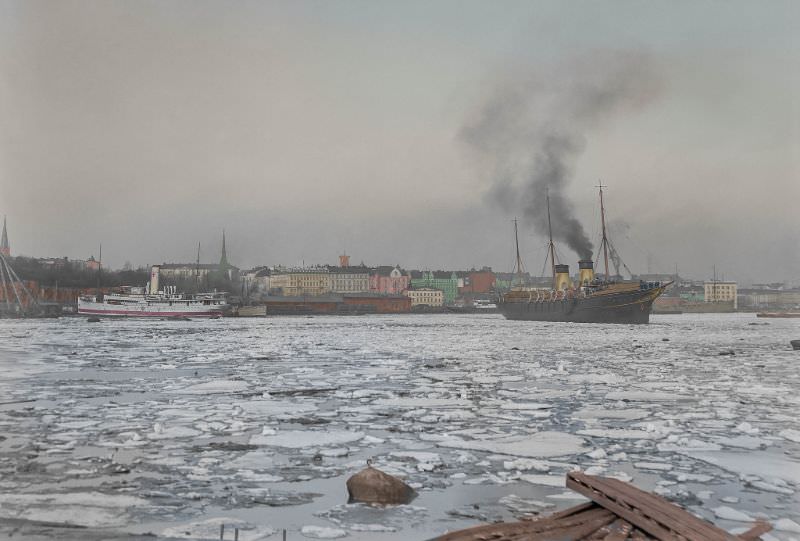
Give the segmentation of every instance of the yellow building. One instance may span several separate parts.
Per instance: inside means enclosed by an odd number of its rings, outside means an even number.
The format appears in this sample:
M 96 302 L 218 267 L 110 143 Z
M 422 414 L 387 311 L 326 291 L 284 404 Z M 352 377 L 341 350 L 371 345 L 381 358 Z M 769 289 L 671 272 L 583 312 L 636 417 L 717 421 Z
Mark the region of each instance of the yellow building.
M 328 267 L 330 279 L 330 290 L 334 293 L 357 293 L 368 292 L 370 289 L 370 269 L 364 266 L 347 266 L 343 267 Z
M 331 292 L 331 278 L 328 269 L 323 267 L 307 267 L 309 268 L 279 269 L 274 270 L 270 278 L 270 290 L 280 290 L 282 295 L 287 296 L 310 296 L 323 295 Z
M 706 281 L 704 284 L 704 302 L 733 302 L 734 309 L 738 309 L 737 294 L 737 282 L 731 281 Z
M 411 304 L 412 308 L 416 306 L 423 306 L 440 307 L 444 305 L 444 294 L 441 290 L 429 288 L 420 288 L 418 289 L 405 290 L 403 294 L 411 298 Z

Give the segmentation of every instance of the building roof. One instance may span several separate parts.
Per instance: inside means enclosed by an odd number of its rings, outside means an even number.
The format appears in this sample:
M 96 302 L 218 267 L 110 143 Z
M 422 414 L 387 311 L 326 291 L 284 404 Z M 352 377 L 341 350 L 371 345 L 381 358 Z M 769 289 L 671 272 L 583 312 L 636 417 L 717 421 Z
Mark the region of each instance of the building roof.
M 460 276 L 463 277 L 468 275 L 468 272 L 458 271 L 445 271 L 441 270 L 431 271 L 427 270 L 423 271 L 415 270 L 410 271 L 412 279 L 423 279 L 430 274 L 435 279 L 445 279 L 447 280 L 452 279 L 454 274 L 458 277 Z
M 328 266 L 327 268 L 330 273 L 337 274 L 371 274 L 371 269 L 364 265 L 359 265 L 357 266 L 349 266 L 345 267 L 333 266 Z
M 171 270 L 184 269 L 193 270 L 197 269 L 204 270 L 216 270 L 221 267 L 217 264 L 210 264 L 184 263 L 163 263 L 158 266 L 163 270 Z
M 310 267 L 276 267 L 272 269 L 272 275 L 293 274 L 309 274 L 330 273 L 328 266 L 314 266 Z
M 400 268 L 399 265 L 392 266 L 388 265 L 381 265 L 383 266 L 378 266 L 373 269 L 373 273 L 382 276 L 390 276 L 392 272 L 397 268 L 402 275 L 407 275 L 408 271 Z

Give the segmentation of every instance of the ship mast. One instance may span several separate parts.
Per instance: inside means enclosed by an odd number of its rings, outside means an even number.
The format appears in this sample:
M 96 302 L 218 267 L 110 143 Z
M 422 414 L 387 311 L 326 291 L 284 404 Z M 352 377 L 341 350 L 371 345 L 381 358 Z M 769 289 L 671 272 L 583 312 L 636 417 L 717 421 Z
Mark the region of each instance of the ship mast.
M 522 285 L 523 266 L 521 257 L 519 249 L 518 234 L 518 222 L 516 217 L 514 220 L 515 241 L 516 253 L 516 260 L 517 276 L 518 284 Z
M 195 293 L 198 293 L 200 290 L 199 284 L 200 274 L 200 242 L 198 242 L 197 255 L 195 271 Z
M 99 253 L 97 275 L 97 280 L 96 297 L 101 299 L 102 295 L 101 287 L 102 277 L 102 242 L 99 245 Z
M 552 234 L 552 230 L 550 209 L 549 194 L 549 190 L 547 190 L 546 194 L 547 210 L 549 241 L 548 249 L 551 262 L 551 271 L 552 277 L 553 289 L 555 289 L 555 280 L 556 276 L 555 271 L 555 257 L 554 244 Z
M 604 256 L 605 276 L 606 282 L 610 282 L 609 276 L 608 255 L 608 243 L 606 231 L 604 207 L 603 196 L 603 188 L 602 181 L 600 181 L 599 186 L 599 191 L 601 211 L 602 240 Z

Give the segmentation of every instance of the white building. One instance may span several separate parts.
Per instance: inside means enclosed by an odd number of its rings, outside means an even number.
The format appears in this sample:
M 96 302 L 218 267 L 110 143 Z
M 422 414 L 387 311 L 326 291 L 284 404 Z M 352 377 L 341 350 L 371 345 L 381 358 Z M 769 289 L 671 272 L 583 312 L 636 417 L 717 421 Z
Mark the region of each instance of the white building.
M 441 290 L 429 288 L 420 288 L 418 289 L 406 290 L 403 294 L 411 298 L 411 304 L 412 308 L 416 306 L 423 306 L 440 307 L 444 305 L 444 294 Z
M 734 309 L 738 309 L 737 292 L 737 282 L 733 281 L 706 281 L 704 284 L 704 302 L 733 302 Z

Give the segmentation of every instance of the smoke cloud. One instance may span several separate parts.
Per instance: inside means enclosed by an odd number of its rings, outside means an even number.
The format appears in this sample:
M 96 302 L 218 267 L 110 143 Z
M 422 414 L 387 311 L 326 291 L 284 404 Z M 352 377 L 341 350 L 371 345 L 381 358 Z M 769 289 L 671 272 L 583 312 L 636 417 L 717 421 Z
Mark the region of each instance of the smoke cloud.
M 540 234 L 548 235 L 547 198 L 549 192 L 553 239 L 566 243 L 581 259 L 592 259 L 593 245 L 576 215 L 565 191 L 573 176 L 576 163 L 586 147 L 588 133 L 619 116 L 639 109 L 652 101 L 661 86 L 651 59 L 646 54 L 626 52 L 602 52 L 567 62 L 552 69 L 525 73 L 517 72 L 501 78 L 478 107 L 475 114 L 462 128 L 460 137 L 480 160 L 492 182 L 490 197 L 507 211 L 521 212 Z

